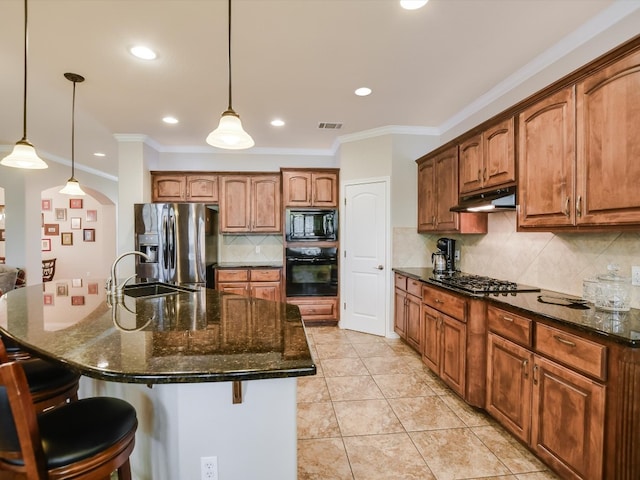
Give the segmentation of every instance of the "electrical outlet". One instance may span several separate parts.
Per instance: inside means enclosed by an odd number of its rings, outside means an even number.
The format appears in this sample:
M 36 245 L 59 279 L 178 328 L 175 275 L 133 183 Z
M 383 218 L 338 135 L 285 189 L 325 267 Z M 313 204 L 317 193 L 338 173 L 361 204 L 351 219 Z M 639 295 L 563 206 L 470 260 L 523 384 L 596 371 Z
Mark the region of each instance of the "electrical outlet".
M 258 254 L 261 252 L 261 247 L 260 245 L 256 245 L 255 248 L 255 253 Z
M 460 261 L 460 250 L 455 250 L 454 257 L 455 261 Z
M 636 286 L 640 286 L 640 266 L 632 266 L 632 285 Z
M 215 455 L 210 457 L 201 457 L 201 480 L 219 480 L 218 473 L 218 469 L 217 458 Z

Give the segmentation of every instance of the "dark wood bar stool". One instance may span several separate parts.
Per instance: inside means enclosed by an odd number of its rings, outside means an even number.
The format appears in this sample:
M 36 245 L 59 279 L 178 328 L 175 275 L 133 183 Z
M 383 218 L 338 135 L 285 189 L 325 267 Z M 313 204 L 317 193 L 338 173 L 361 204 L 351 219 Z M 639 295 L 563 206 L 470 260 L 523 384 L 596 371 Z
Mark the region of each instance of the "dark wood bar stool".
M 80 375 L 67 368 L 39 358 L 31 357 L 24 351 L 17 349 L 10 358 L 5 348 L 3 338 L 0 342 L 0 363 L 4 364 L 17 358 L 21 363 L 25 373 L 36 412 L 41 412 L 49 409 L 78 399 L 78 393 Z
M 130 455 L 134 447 L 137 418 L 135 409 L 126 401 L 108 397 L 98 397 L 83 399 L 37 414 L 33 407 L 25 373 L 22 367 L 23 362 L 10 362 L 0 365 L 0 469 L 21 473 L 29 480 L 75 479 L 94 480 L 101 479 L 108 480 L 112 472 L 117 471 L 119 480 L 131 480 Z

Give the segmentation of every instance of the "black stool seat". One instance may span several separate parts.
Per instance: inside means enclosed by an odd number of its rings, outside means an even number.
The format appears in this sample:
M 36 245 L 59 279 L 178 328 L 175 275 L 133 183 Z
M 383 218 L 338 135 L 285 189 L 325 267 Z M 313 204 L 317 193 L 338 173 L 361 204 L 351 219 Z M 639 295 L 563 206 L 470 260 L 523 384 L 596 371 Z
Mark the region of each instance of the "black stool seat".
M 39 358 L 30 358 L 30 359 L 22 361 L 21 365 L 25 371 L 31 394 L 36 394 L 43 391 L 55 389 L 60 386 L 66 385 L 78 380 L 80 375 L 64 367 L 60 366 Z

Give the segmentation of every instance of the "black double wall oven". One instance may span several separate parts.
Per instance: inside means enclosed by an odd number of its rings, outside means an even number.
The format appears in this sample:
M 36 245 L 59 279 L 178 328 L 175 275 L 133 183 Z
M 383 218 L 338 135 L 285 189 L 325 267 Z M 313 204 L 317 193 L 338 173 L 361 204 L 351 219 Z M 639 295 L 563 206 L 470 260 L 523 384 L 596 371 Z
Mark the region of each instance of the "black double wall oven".
M 285 232 L 287 243 L 285 248 L 286 292 L 286 297 L 331 296 L 338 296 L 338 252 L 337 243 L 338 233 L 337 210 L 326 209 L 322 210 L 297 210 L 291 209 L 286 212 L 285 223 Z

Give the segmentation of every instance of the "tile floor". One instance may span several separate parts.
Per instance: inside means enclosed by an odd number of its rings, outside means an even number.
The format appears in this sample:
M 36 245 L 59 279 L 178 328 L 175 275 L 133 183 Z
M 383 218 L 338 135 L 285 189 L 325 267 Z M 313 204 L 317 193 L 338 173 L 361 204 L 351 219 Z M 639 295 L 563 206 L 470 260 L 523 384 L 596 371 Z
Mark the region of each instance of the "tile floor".
M 401 340 L 388 339 L 332 327 L 309 327 L 307 331 L 311 348 L 318 367 L 317 376 L 298 378 L 298 480 L 401 480 L 497 479 L 508 480 L 549 480 L 558 478 L 487 415 L 468 406 L 452 392 L 423 365 L 419 356 Z

